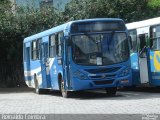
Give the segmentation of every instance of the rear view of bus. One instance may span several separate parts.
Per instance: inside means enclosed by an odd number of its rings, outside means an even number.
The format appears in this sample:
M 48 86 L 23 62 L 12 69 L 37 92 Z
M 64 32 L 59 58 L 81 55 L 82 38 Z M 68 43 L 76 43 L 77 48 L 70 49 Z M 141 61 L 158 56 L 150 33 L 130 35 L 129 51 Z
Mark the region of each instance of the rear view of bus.
M 127 86 L 131 85 L 131 71 L 130 64 L 129 49 L 129 45 L 127 33 L 126 28 L 123 21 L 119 19 L 94 19 L 90 20 L 86 20 L 76 21 L 71 24 L 70 29 L 69 45 L 67 47 L 67 54 L 68 58 L 66 58 L 68 62 L 67 62 L 65 66 L 68 66 L 67 74 L 64 79 L 67 79 L 64 81 L 68 81 L 68 90 L 80 90 L 89 89 L 106 88 L 107 94 L 112 95 L 116 94 L 117 87 L 123 86 Z M 67 92 L 64 93 L 67 94 Z

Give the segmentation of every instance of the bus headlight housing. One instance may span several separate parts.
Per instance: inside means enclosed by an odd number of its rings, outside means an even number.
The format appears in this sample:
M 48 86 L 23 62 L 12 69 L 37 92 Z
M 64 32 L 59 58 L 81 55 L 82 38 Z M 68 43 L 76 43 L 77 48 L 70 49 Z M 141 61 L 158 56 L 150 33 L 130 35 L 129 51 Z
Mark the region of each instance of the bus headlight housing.
M 88 79 L 87 75 L 83 73 L 78 70 L 73 73 L 74 75 L 74 77 L 76 77 L 80 79 Z
M 123 77 L 128 75 L 130 71 L 130 68 L 126 67 L 128 68 L 126 68 L 123 70 L 122 71 L 119 75 L 119 77 Z

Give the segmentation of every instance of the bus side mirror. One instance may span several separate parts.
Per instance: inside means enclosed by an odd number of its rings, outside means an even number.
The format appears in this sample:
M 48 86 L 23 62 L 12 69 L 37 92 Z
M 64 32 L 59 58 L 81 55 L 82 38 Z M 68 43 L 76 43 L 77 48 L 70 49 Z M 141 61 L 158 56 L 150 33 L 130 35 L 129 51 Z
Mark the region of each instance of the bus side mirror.
M 129 45 L 130 50 L 132 50 L 133 49 L 132 40 L 131 36 L 128 37 Z

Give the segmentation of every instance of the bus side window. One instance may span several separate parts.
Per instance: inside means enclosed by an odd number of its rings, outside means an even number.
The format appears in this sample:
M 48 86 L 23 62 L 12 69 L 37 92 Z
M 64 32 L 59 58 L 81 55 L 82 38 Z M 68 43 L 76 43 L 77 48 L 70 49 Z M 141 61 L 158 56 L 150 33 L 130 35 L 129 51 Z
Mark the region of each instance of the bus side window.
M 156 28 L 152 27 L 150 29 L 150 47 L 151 49 L 155 49 L 155 42 L 154 44 L 155 40 L 154 42 L 155 34 L 155 29 Z
M 160 49 L 160 25 L 158 26 L 154 26 L 150 28 L 150 34 L 151 42 L 151 46 L 150 46 L 153 50 L 157 50 Z
M 160 25 L 158 26 L 156 26 L 156 32 L 157 44 L 157 50 L 160 50 Z
M 136 30 L 133 30 L 129 31 L 129 34 L 131 38 L 132 44 L 132 51 L 135 52 L 137 51 L 137 31 Z
M 50 37 L 49 35 L 49 57 L 52 58 L 56 56 L 56 36 L 55 35 L 51 35 Z
M 32 60 L 35 60 L 40 58 L 39 49 L 40 51 L 39 42 L 40 44 L 40 39 L 32 41 L 31 48 L 31 56 Z
M 62 48 L 61 44 L 62 46 L 61 42 L 61 38 L 64 36 L 63 32 L 61 32 L 57 34 L 59 35 L 57 36 L 58 38 L 57 42 L 58 40 L 57 47 L 57 54 L 60 58 L 62 55 Z

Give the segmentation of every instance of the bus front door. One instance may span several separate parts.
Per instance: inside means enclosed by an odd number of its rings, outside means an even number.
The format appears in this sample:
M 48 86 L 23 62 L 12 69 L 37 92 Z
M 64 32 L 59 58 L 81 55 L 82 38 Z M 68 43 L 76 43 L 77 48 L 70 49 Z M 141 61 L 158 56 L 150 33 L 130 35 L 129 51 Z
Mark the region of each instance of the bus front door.
M 140 76 L 140 83 L 142 84 L 149 83 L 148 67 L 147 58 L 147 41 L 146 43 L 147 34 L 141 34 L 138 36 L 139 40 L 138 38 L 139 46 L 139 58 L 138 56 L 139 60 L 139 64 Z
M 50 85 L 49 78 L 49 71 L 48 56 L 48 44 L 49 43 L 45 42 L 41 44 L 41 66 L 42 80 L 42 84 L 43 88 L 47 88 L 50 87 L 49 83 Z

